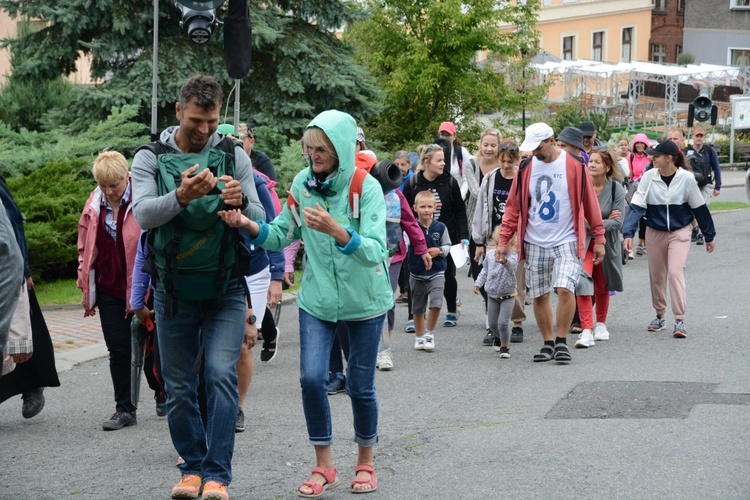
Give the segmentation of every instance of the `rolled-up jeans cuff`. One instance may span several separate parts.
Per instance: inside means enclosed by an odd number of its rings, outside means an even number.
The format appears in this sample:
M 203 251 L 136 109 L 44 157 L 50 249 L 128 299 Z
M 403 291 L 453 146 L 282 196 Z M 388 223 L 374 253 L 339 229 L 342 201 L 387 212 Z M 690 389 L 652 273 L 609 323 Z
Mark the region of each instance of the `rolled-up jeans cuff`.
M 333 444 L 333 440 L 332 438 L 328 439 L 316 439 L 310 438 L 309 441 L 311 445 L 316 446 L 329 446 Z
M 364 438 L 355 434 L 354 440 L 359 446 L 368 447 L 374 446 L 378 441 L 378 436 L 376 435 L 372 437 L 368 438 Z

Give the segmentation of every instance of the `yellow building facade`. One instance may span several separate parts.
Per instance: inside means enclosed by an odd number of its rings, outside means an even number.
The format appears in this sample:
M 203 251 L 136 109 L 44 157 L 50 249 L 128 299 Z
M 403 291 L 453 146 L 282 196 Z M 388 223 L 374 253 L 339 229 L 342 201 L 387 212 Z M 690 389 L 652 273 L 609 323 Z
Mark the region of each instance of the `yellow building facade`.
M 648 61 L 651 24 L 652 0 L 541 0 L 542 4 L 538 17 L 537 28 L 541 35 L 540 43 L 541 49 L 561 59 L 585 59 L 611 63 L 639 61 Z

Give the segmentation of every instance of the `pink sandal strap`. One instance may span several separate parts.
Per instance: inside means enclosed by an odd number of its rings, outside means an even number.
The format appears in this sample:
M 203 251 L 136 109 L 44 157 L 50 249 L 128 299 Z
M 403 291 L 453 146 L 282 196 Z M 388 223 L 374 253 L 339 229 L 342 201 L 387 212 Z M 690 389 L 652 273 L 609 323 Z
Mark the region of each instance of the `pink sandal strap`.
M 355 467 L 355 474 L 361 472 L 365 472 L 369 473 L 371 477 L 368 479 L 355 478 L 350 485 L 350 491 L 354 493 L 367 493 L 375 491 L 377 488 L 377 478 L 373 466 L 366 464 L 360 464 Z M 372 487 L 368 489 L 355 489 L 354 485 L 369 485 Z
M 312 469 L 312 473 L 316 473 L 322 475 L 328 484 L 332 484 L 336 482 L 337 478 L 337 471 L 335 467 L 329 470 L 324 468 L 320 466 L 316 466 L 316 467 Z

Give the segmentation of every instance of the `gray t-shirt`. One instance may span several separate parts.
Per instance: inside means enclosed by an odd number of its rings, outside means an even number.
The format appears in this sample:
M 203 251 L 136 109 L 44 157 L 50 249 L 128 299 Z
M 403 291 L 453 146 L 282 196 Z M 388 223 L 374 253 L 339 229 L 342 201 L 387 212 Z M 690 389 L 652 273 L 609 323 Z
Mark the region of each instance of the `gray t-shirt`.
M 131 169 L 131 174 L 133 182 L 133 210 L 134 216 L 140 227 L 144 229 L 150 229 L 167 223 L 184 209 L 179 202 L 174 191 L 159 197 L 156 179 L 157 165 L 156 156 L 148 150 L 141 150 L 135 155 Z M 252 173 L 251 161 L 240 145 L 235 150 L 235 177 L 241 183 L 242 193 L 246 195 L 249 203 L 243 214 L 253 220 L 265 220 L 265 211 L 259 200 Z M 173 149 L 176 154 L 181 152 L 174 138 L 179 127 L 169 127 L 161 133 L 160 140 L 169 148 Z M 224 138 L 222 134 L 214 133 L 202 150 L 205 151 L 216 146 Z

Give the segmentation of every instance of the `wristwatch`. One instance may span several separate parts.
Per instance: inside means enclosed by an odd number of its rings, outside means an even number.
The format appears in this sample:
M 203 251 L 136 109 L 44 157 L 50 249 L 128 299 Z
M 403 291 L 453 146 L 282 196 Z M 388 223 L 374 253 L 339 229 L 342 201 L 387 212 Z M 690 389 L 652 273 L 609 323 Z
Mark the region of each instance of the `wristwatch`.
M 256 322 L 256 316 L 252 314 L 246 318 L 246 323 L 250 325 L 254 325 Z

